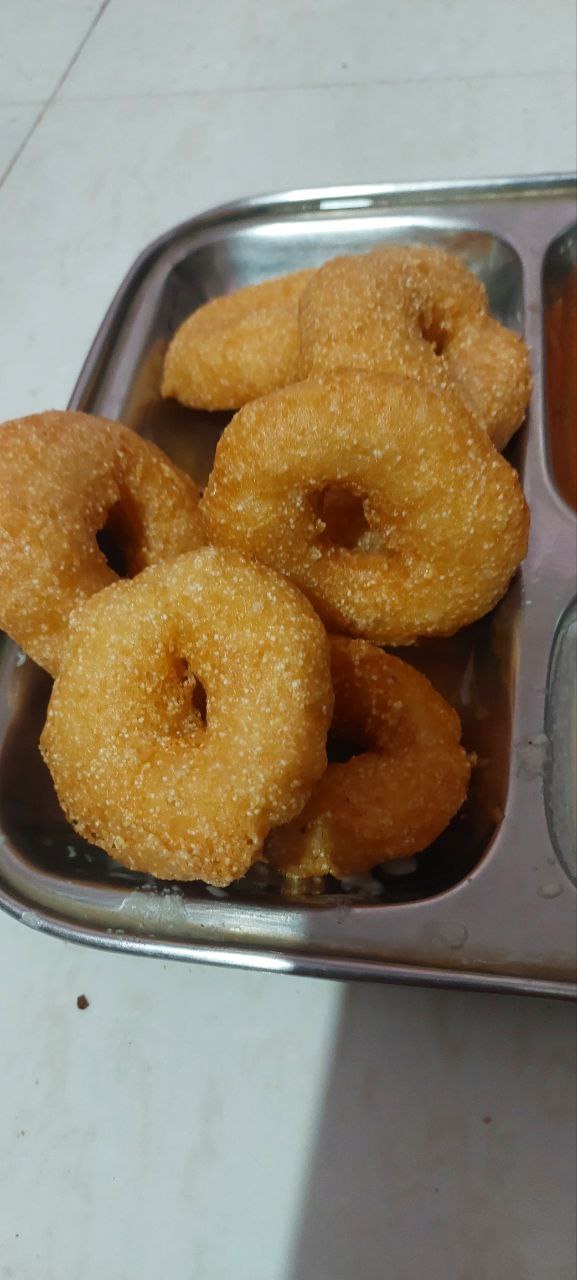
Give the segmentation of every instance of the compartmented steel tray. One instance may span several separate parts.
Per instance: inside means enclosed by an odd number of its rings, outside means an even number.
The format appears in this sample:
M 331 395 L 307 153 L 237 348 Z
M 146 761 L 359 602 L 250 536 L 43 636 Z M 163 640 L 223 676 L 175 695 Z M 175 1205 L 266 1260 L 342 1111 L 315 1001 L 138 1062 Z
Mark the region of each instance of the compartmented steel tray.
M 143 253 L 123 283 L 94 342 L 71 402 L 73 407 L 123 420 L 157 442 L 202 483 L 227 416 L 194 413 L 159 398 L 159 378 L 166 342 L 184 315 L 213 295 L 290 270 L 318 264 L 337 253 L 362 251 L 385 239 L 440 244 L 461 255 L 487 284 L 494 315 L 524 332 L 532 350 L 535 384 L 528 424 L 512 446 L 511 460 L 520 467 L 533 518 L 530 553 L 508 596 L 490 616 L 453 639 L 404 652 L 408 660 L 418 663 L 461 712 L 466 745 L 480 757 L 467 806 L 433 848 L 409 864 L 344 884 L 327 882 L 323 892 L 289 896 L 257 868 L 228 891 L 161 884 L 128 872 L 74 835 L 63 818 L 37 747 L 51 681 L 5 640 L 0 675 L 0 904 L 31 927 L 109 949 L 299 973 L 569 995 L 575 993 L 575 798 L 576 621 L 575 608 L 576 516 L 566 499 L 570 464 L 569 392 L 554 403 L 555 387 L 569 385 L 574 373 L 563 309 L 573 305 L 576 264 L 575 183 L 566 177 L 304 191 L 247 200 L 200 216 L 166 234 Z M 546 350 L 557 363 L 547 379 Z M 554 419 L 556 433 L 552 448 L 548 429 Z

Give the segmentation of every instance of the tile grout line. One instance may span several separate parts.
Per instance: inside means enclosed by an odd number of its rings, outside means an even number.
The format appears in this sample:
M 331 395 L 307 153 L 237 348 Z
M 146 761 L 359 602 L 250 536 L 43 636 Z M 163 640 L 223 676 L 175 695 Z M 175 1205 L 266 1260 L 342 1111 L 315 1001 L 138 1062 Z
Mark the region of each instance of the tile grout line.
M 102 103 L 110 101 L 128 101 L 146 98 L 165 98 L 198 97 L 215 95 L 224 96 L 239 94 L 256 95 L 260 93 L 273 93 L 317 92 L 327 89 L 344 91 L 348 90 L 417 85 L 481 84 L 487 82 L 529 80 L 543 77 L 575 80 L 575 71 L 569 71 L 552 70 L 509 73 L 489 73 L 473 76 L 427 76 L 350 81 L 329 81 L 314 83 L 275 84 L 223 86 L 174 90 L 158 90 L 147 88 L 134 92 L 95 94 L 71 94 L 61 99 L 60 106 L 76 103 Z
M 396 77 L 355 81 L 339 81 L 333 80 L 306 83 L 223 86 L 169 90 L 161 90 L 146 88 L 133 92 L 92 94 L 71 94 L 61 99 L 59 105 L 94 103 L 104 103 L 108 101 L 127 101 L 145 98 L 172 98 L 201 96 L 268 93 L 315 92 L 325 89 L 345 90 L 350 89 L 415 85 L 434 85 L 480 83 L 487 81 L 514 80 L 527 80 L 542 78 L 575 79 L 575 70 L 550 68 L 542 70 L 512 72 L 490 72 L 464 76 L 455 75 L 439 76 Z M 79 56 L 85 43 L 110 1 L 106 0 L 101 10 L 62 76 L 53 93 L 44 105 L 44 109 L 39 115 L 39 120 L 49 105 L 53 103 Z M 12 99 L 0 100 L 0 108 L 34 105 L 37 99 Z
M 89 39 L 109 5 L 110 0 L 103 0 L 89 25 L 82 39 L 58 80 L 52 92 L 44 102 L 30 127 L 0 177 L 0 191 L 4 185 L 24 151 L 37 128 L 54 102 L 72 69 L 76 63 Z

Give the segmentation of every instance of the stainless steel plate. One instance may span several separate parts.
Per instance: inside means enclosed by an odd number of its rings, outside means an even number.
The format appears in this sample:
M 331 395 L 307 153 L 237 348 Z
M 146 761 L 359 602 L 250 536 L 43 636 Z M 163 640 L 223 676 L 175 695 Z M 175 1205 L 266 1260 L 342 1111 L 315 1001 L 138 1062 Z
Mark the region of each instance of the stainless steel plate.
M 203 483 L 226 415 L 199 414 L 159 400 L 159 377 L 166 343 L 178 323 L 200 302 L 235 287 L 323 261 L 338 253 L 365 250 L 385 239 L 440 244 L 461 255 L 486 283 L 495 316 L 524 333 L 532 349 L 535 384 L 528 426 L 513 445 L 512 461 L 520 467 L 533 514 L 531 547 L 521 575 L 495 613 L 452 640 L 406 651 L 404 656 L 421 666 L 462 714 L 466 745 L 480 757 L 467 807 L 442 838 L 401 876 L 392 868 L 344 885 L 329 881 L 322 893 L 290 897 L 257 870 L 225 892 L 198 885 L 166 886 L 129 873 L 73 834 L 61 813 L 37 746 L 50 688 L 50 679 L 5 642 L 0 677 L 0 904 L 32 927 L 94 945 L 148 954 L 327 976 L 359 977 L 564 995 L 575 994 L 574 808 L 558 762 L 570 760 L 575 683 L 571 685 L 572 603 L 575 592 L 576 516 L 558 492 L 550 469 L 543 361 L 543 304 L 571 259 L 576 186 L 569 178 L 463 184 L 337 189 L 290 193 L 250 200 L 208 213 L 170 232 L 146 250 L 130 272 L 104 320 L 73 395 L 71 406 L 123 420 L 155 441 Z

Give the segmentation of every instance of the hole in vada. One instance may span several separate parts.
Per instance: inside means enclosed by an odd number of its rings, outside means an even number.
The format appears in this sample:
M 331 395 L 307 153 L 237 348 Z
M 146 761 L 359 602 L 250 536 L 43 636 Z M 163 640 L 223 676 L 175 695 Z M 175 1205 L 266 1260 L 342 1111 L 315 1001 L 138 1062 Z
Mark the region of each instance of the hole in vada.
M 362 742 L 342 735 L 331 729 L 328 734 L 327 739 L 327 758 L 329 763 L 346 763 L 353 758 L 360 755 L 366 754 L 370 749 L 366 742 Z
M 194 687 L 192 693 L 192 704 L 204 726 L 206 726 L 207 720 L 207 699 L 206 692 L 204 687 L 197 677 L 193 677 L 194 681 Z
M 447 336 L 439 317 L 434 311 L 429 312 L 421 312 L 418 319 L 419 330 L 422 336 L 433 348 L 435 355 L 440 356 L 444 353 Z
M 145 565 L 142 553 L 143 538 L 141 521 L 135 504 L 126 497 L 115 503 L 108 511 L 104 524 L 96 533 L 96 541 L 100 552 L 111 570 L 120 578 L 133 578 Z
M 183 657 L 177 657 L 174 662 L 176 675 L 179 682 L 189 695 L 195 723 L 200 722 L 204 728 L 207 723 L 207 698 L 206 691 L 202 683 L 191 669 L 187 659 Z
M 329 484 L 322 489 L 313 493 L 310 499 L 315 517 L 325 525 L 320 540 L 326 545 L 338 546 L 353 550 L 359 543 L 363 535 L 369 531 L 369 526 L 364 509 L 364 498 L 348 487 L 337 484 Z

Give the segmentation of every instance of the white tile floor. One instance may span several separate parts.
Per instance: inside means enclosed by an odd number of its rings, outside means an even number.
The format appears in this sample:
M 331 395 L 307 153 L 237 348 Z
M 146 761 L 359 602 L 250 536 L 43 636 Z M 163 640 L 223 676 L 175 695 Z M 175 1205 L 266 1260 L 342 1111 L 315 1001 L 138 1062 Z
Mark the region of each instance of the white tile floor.
M 106 6 L 97 0 L 54 0 L 48 5 L 42 0 L 3 0 L 0 12 L 0 101 L 19 102 L 40 99 L 45 101 L 51 98 L 94 23 Z
M 294 0 L 287 4 L 224 0 L 215 5 L 184 0 L 161 7 L 153 0 L 112 0 L 63 88 L 65 98 L 99 97 L 270 88 L 325 86 L 435 80 L 572 72 L 575 52 L 570 48 L 574 24 L 574 7 L 565 0 L 558 0 L 554 24 L 547 4 L 540 0 L 510 5 L 508 16 L 501 0 L 460 0 L 459 4 L 412 0 L 410 5 L 343 0 Z
M 538 74 L 528 80 L 431 81 L 425 90 L 416 82 L 317 89 L 260 91 L 69 101 L 56 100 L 37 127 L 0 195 L 0 217 L 10 251 L 0 263 L 0 296 L 10 300 L 10 358 L 2 372 L 2 416 L 65 403 L 88 346 L 113 293 L 140 248 L 167 227 L 214 203 L 263 190 L 320 184 L 499 174 L 569 168 L 572 156 L 573 78 Z M 58 323 L 47 323 L 47 312 L 58 317 Z
M 430 1280 L 574 1280 L 574 1055 L 572 1010 L 547 1003 L 391 989 L 353 988 L 103 956 L 47 940 L 0 918 L 0 1280 L 173 1280 L 413 1280 L 425 1270 Z M 252 191 L 309 184 L 572 170 L 575 166 L 575 12 L 572 0 L 405 0 L 268 0 L 107 0 L 3 0 L 0 10 L 0 418 L 65 402 L 103 310 L 134 256 L 150 238 L 196 210 Z M 75 1007 L 80 991 L 91 999 L 85 1013 Z
M 0 102 L 0 175 L 4 175 L 10 165 L 14 163 L 17 154 L 33 128 L 43 107 L 43 103 L 35 102 L 5 104 Z

